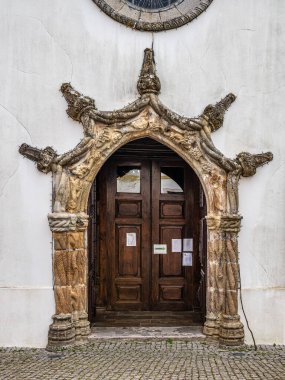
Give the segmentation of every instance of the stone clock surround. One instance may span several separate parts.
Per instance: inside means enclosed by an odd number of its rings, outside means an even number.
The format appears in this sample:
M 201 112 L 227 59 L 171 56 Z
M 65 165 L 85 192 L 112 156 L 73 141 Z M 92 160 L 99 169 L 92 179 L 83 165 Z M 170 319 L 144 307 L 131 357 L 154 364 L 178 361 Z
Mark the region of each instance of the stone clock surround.
M 123 0 L 92 0 L 103 12 L 117 21 L 131 28 L 143 31 L 157 32 L 177 28 L 192 21 L 196 18 L 209 7 L 213 0 L 179 0 L 167 7 L 159 9 L 154 9 L 152 10 L 134 6 L 129 1 Z
M 220 343 L 228 345 L 241 345 L 244 340 L 244 330 L 238 314 L 238 304 L 237 300 L 239 271 L 238 254 L 238 235 L 242 218 L 238 211 L 238 184 L 241 176 L 247 177 L 255 174 L 256 168 L 272 160 L 274 156 L 269 152 L 255 155 L 245 152 L 238 154 L 234 160 L 226 157 L 214 146 L 210 134 L 222 126 L 225 113 L 235 99 L 234 95 L 230 94 L 216 104 L 207 106 L 201 115 L 195 118 L 182 117 L 168 109 L 159 101 L 160 81 L 156 74 L 152 49 L 146 49 L 143 63 L 137 86 L 140 96 L 136 101 L 122 109 L 110 112 L 100 111 L 96 108 L 94 100 L 79 93 L 68 82 L 62 85 L 61 90 L 68 104 L 67 114 L 73 119 L 83 125 L 84 137 L 72 151 L 59 155 L 51 146 L 41 150 L 22 143 L 19 152 L 36 163 L 38 169 L 45 173 L 52 172 L 53 180 L 53 206 L 48 218 L 53 237 L 54 252 L 53 257 L 54 290 L 56 310 L 48 335 L 48 350 L 87 342 L 90 331 L 87 313 L 87 258 L 86 231 L 88 224 L 87 206 L 90 189 L 99 170 L 109 157 L 119 148 L 129 142 L 144 137 L 149 137 L 169 147 L 185 160 L 194 170 L 199 178 L 206 196 L 208 214 L 206 218 L 208 227 L 207 258 L 206 320 L 203 331 L 206 336 L 219 339 Z

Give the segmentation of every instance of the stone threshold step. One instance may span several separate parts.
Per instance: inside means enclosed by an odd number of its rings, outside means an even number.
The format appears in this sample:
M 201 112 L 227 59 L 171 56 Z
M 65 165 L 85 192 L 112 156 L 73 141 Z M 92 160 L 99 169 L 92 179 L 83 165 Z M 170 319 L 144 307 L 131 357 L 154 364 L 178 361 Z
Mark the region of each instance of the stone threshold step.
M 202 326 L 177 326 L 175 327 L 93 327 L 91 331 L 90 340 L 111 339 L 205 339 L 205 336 L 202 332 Z
M 137 322 L 133 320 L 127 320 L 125 321 L 102 321 L 96 322 L 94 323 L 94 327 L 117 327 L 134 327 L 138 326 L 145 327 L 149 326 L 158 327 L 167 327 L 188 326 L 200 326 L 203 324 L 199 321 L 200 322 L 195 322 L 191 320 L 189 321 L 182 321 L 184 322 L 179 321 L 179 323 L 176 321 L 159 322 L 154 320 L 152 321 L 139 321 Z
M 101 310 L 96 313 L 95 325 L 99 326 L 156 326 L 177 326 L 202 325 L 202 317 L 201 313 L 195 312 L 175 312 L 135 311 L 134 312 L 130 311 L 125 312 L 119 311 L 101 311 Z

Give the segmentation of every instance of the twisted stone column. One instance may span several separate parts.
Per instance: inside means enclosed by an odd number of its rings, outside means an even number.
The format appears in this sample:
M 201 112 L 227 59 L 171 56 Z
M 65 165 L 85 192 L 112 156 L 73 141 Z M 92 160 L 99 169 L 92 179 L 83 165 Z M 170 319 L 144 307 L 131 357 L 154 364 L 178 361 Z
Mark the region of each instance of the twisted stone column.
M 223 306 L 225 302 L 225 287 L 224 268 L 225 262 L 224 258 L 225 254 L 225 244 L 224 233 L 221 229 L 221 218 L 210 215 L 206 217 L 208 229 L 208 241 L 207 274 L 206 311 L 207 309 L 206 320 L 203 331 L 208 337 L 217 338 L 219 337 L 219 330 L 220 322 L 223 311 Z
M 231 345 L 240 345 L 244 343 L 244 330 L 243 325 L 240 321 L 240 317 L 238 314 L 238 292 L 239 274 L 238 251 L 238 239 L 237 239 L 240 228 L 241 216 L 230 215 L 225 218 L 224 221 L 223 229 L 225 233 L 226 243 L 226 262 L 225 271 L 226 277 L 225 290 L 226 294 L 225 301 L 225 307 L 220 326 L 219 338 L 220 344 Z
M 48 215 L 50 227 L 53 233 L 54 248 L 53 261 L 54 288 L 56 311 L 49 329 L 47 349 L 52 350 L 53 349 L 86 342 L 90 331 L 90 326 L 87 313 L 87 254 L 85 238 L 85 233 L 88 223 L 88 215 L 81 213 L 77 214 L 61 213 L 54 213 Z
M 243 344 L 244 338 L 243 326 L 238 315 L 238 305 L 237 301 L 238 291 L 238 252 L 237 235 L 240 229 L 240 225 L 241 217 L 237 215 L 215 216 L 208 215 L 207 219 L 208 231 L 208 255 L 207 278 L 207 310 L 206 321 L 204 325 L 204 334 L 210 337 L 218 338 L 220 343 L 228 345 L 238 345 Z

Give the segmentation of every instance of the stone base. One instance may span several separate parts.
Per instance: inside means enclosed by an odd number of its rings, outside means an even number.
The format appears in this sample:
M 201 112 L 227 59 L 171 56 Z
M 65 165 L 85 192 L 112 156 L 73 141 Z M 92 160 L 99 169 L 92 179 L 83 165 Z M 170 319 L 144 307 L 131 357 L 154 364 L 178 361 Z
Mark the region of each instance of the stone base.
M 223 317 L 220 325 L 219 340 L 219 341 L 221 345 L 232 346 L 239 346 L 244 344 L 244 330 L 243 325 L 240 321 L 240 319 L 239 315 L 231 316 L 227 315 L 223 315 Z
M 203 333 L 209 338 L 218 339 L 219 337 L 219 322 L 217 318 L 214 314 L 208 314 L 206 317 L 206 321 L 203 328 Z
M 89 337 L 91 331 L 90 328 L 90 323 L 88 320 L 88 316 L 86 312 L 79 312 L 74 314 L 73 319 L 74 317 L 75 337 L 75 344 L 84 344 L 88 342 L 88 335 Z
M 49 326 L 48 340 L 47 351 L 51 351 L 70 346 L 75 344 L 75 329 L 72 320 L 71 314 L 60 314 L 53 316 L 53 323 Z

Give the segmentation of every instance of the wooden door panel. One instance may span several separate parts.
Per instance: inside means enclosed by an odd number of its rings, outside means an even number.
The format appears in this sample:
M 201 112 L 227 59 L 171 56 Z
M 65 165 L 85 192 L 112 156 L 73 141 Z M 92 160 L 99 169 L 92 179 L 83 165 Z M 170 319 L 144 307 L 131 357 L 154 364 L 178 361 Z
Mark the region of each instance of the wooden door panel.
M 109 179 L 107 200 L 108 220 L 108 228 L 107 241 L 109 256 L 111 263 L 109 282 L 108 284 L 111 291 L 111 298 L 109 301 L 109 308 L 115 310 L 139 310 L 148 308 L 149 286 L 147 273 L 149 265 L 148 252 L 150 248 L 148 239 L 150 226 L 148 222 L 150 213 L 149 183 L 149 163 L 140 161 L 130 161 L 125 159 L 117 160 L 113 159 L 110 163 L 108 177 Z M 135 238 L 133 242 L 129 241 L 131 235 L 127 238 L 128 234 L 135 234 Z M 132 185 L 135 181 L 135 187 Z
M 191 187 L 191 173 L 189 167 L 181 161 L 176 163 L 158 161 L 153 163 L 152 178 L 152 199 L 153 207 L 152 211 L 153 237 L 153 243 L 159 239 L 159 244 L 167 244 L 167 254 L 153 259 L 153 274 L 152 278 L 153 294 L 153 308 L 157 310 L 187 310 L 191 309 L 191 292 L 193 288 L 192 284 L 193 280 L 192 267 L 187 267 L 182 265 L 182 250 L 183 246 L 182 242 L 184 238 L 193 238 L 193 197 Z M 172 252 L 172 239 L 179 239 L 181 242 L 181 252 Z M 171 186 L 166 187 L 160 191 L 161 181 L 168 175 L 168 182 Z M 179 190 L 177 193 L 177 187 L 174 183 L 179 184 Z
M 134 303 L 136 304 L 141 302 L 141 285 L 130 285 L 128 286 L 124 285 L 116 284 L 117 296 L 117 303 L 120 304 L 120 302 L 124 305 L 127 303 Z
M 160 277 L 178 276 L 182 276 L 182 260 L 181 253 L 172 253 L 169 251 L 170 252 L 166 255 L 161 255 L 160 260 Z
M 182 258 L 181 253 L 172 252 L 172 239 L 182 239 L 184 226 L 166 226 L 162 225 L 164 226 L 160 226 L 160 244 L 167 244 L 167 255 L 159 255 L 160 263 L 160 270 L 159 277 L 178 276 L 182 276 Z
M 141 309 L 145 302 L 146 293 L 143 289 L 145 280 L 142 277 L 142 272 L 143 268 L 142 263 L 142 246 L 141 242 L 142 232 L 142 223 L 137 219 L 137 223 L 141 223 L 136 225 L 132 223 L 130 218 L 117 218 L 116 221 L 123 221 L 128 224 L 120 224 L 115 222 L 115 231 L 116 240 L 115 249 L 112 254 L 115 267 L 113 271 L 113 275 L 111 281 L 113 284 L 112 309 L 124 310 L 129 309 Z M 127 246 L 127 233 L 135 234 L 135 241 L 132 242 L 133 246 Z
M 160 296 L 161 302 L 171 302 L 175 301 L 176 302 L 178 301 L 183 302 L 183 286 L 174 286 L 160 285 Z
M 116 277 L 129 276 L 140 277 L 141 275 L 140 271 L 141 265 L 141 226 L 128 226 L 116 225 L 116 252 L 118 253 L 116 256 L 116 270 L 115 268 Z M 135 241 L 131 244 L 135 244 L 135 246 L 127 246 L 127 233 L 135 234 Z
M 142 201 L 140 200 L 132 200 L 134 201 L 129 200 L 125 200 L 117 199 L 116 202 L 116 218 L 126 218 L 124 217 L 131 218 L 141 218 L 142 216 Z
M 160 217 L 161 219 L 178 218 L 184 218 L 184 201 L 160 201 Z

